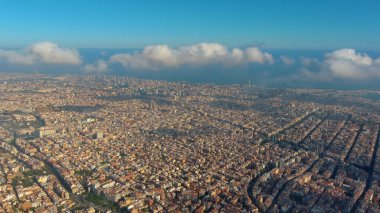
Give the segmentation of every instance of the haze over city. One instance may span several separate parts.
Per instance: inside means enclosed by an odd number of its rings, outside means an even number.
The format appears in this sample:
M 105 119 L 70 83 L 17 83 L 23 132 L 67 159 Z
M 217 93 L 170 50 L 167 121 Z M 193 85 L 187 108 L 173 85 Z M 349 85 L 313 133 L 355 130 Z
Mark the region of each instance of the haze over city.
M 365 213 L 380 212 L 380 41 L 380 1 L 298 0 L 288 1 L 208 0 L 177 1 L 171 0 L 67 0 L 63 1 L 33 0 L 0 0 L 0 212 L 29 212 L 104 213 L 119 212 L 142 213 L 221 213 L 324 212 Z

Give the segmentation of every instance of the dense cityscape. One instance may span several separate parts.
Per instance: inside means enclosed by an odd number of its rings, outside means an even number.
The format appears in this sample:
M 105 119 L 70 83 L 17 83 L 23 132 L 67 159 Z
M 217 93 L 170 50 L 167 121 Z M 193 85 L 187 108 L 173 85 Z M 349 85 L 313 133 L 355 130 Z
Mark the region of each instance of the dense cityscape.
M 274 89 L 255 86 L 250 83 L 235 85 L 195 84 L 106 76 L 53 76 L 38 74 L 23 74 L 1 73 L 0 81 L 0 212 L 198 212 L 380 212 L 380 153 L 379 147 L 380 125 L 380 90 L 373 90 Z
M 380 1 L 282 0 L 208 0 L 179 1 L 175 0 L 0 0 L 0 213 L 310 213 L 380 213 Z

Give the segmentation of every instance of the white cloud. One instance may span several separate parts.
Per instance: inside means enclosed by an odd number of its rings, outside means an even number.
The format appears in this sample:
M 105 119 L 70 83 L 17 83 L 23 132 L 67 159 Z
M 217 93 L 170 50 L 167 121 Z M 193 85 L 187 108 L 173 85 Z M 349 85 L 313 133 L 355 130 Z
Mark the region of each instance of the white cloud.
M 237 65 L 247 63 L 255 63 L 266 64 L 264 63 L 273 64 L 273 58 L 271 54 L 262 51 L 256 47 L 249 48 L 245 50 L 242 50 L 238 48 L 234 48 L 231 50 L 220 44 L 216 43 L 201 43 L 196 45 L 184 46 L 177 48 L 172 48 L 166 45 L 158 45 L 145 47 L 144 50 L 133 53 L 125 53 L 112 55 L 109 61 L 120 63 L 126 68 L 140 70 L 158 70 L 166 68 L 175 68 L 184 65 L 197 66 L 211 64 Z
M 18 64 L 33 64 L 37 63 L 56 64 L 67 64 L 76 65 L 81 63 L 80 54 L 74 49 L 63 48 L 59 47 L 56 43 L 48 42 L 39 42 L 34 44 L 33 44 L 28 47 L 24 49 L 19 51 L 11 50 L 0 50 L 0 59 L 3 59 L 9 63 Z
M 341 49 L 330 53 L 325 54 L 325 65 L 332 75 L 342 78 L 355 79 L 366 79 L 374 77 L 380 77 L 380 64 L 376 62 L 380 59 L 373 60 L 375 59 L 364 53 L 358 53 L 353 49 Z
M 284 63 L 283 64 L 288 65 L 292 65 L 296 62 L 293 61 L 295 60 L 287 56 L 280 56 L 280 60 Z
M 240 64 L 243 62 L 245 55 L 244 57 L 244 53 L 241 49 L 237 48 L 233 48 L 231 52 L 231 62 L 235 64 Z
M 16 64 L 33 64 L 35 63 L 35 59 L 32 55 L 25 53 L 21 53 L 11 50 L 1 50 L 0 48 L 0 59 L 3 59 L 9 63 Z
M 303 63 L 306 67 L 312 63 L 318 64 L 320 70 L 312 72 L 305 68 L 299 74 L 310 80 L 323 81 L 329 81 L 333 79 L 361 80 L 367 80 L 373 78 L 380 78 L 380 58 L 374 59 L 366 53 L 359 53 L 353 49 L 341 49 L 328 53 L 326 53 L 323 61 L 319 62 L 315 59 L 303 58 Z
M 178 50 L 179 54 L 179 60 L 180 60 L 182 64 L 203 64 L 220 62 L 230 54 L 226 47 L 220 44 L 216 43 L 201 43 L 196 45 L 180 47 Z
M 350 61 L 358 65 L 368 65 L 366 66 L 372 65 L 373 61 L 371 57 L 365 53 L 357 53 L 356 50 L 352 49 L 340 49 L 330 53 L 326 53 L 325 55 L 328 60 L 345 60 Z
M 84 71 L 88 73 L 102 73 L 107 71 L 108 70 L 108 66 L 107 62 L 106 62 L 103 60 L 99 60 L 94 64 L 88 64 L 83 67 Z
M 251 62 L 263 64 L 267 62 L 270 64 L 273 64 L 274 62 L 272 55 L 268 53 L 263 53 L 259 48 L 255 47 L 249 47 L 245 52 L 247 58 L 249 62 Z
M 29 48 L 30 53 L 38 58 L 41 62 L 51 64 L 73 64 L 73 65 L 82 63 L 78 52 L 74 49 L 70 49 L 60 48 L 56 43 L 48 42 L 40 42 L 32 45 Z

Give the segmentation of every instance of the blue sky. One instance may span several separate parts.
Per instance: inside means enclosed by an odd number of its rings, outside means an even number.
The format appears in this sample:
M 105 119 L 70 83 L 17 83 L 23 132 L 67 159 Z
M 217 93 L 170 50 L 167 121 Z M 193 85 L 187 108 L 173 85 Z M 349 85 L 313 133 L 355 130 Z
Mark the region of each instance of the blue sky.
M 289 1 L 279 0 L 267 1 L 237 0 L 191 0 L 186 1 L 172 0 L 134 0 L 64 0 L 60 1 L 42 0 L 0 0 L 0 47 L 22 47 L 38 41 L 52 41 L 68 47 L 85 48 L 141 48 L 147 45 L 156 44 L 166 44 L 174 46 L 185 45 L 203 42 L 218 42 L 231 47 L 262 43 L 268 48 L 275 49 L 325 49 L 350 48 L 365 50 L 380 50 L 380 28 L 378 22 L 380 18 L 380 1 L 374 0 L 363 1 L 345 0 L 293 0 Z

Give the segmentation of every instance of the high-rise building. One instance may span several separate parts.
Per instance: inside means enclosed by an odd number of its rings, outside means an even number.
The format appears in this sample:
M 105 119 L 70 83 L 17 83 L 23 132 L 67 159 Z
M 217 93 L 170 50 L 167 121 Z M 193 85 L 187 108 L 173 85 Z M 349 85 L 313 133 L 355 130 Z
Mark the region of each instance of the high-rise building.
M 38 136 L 41 137 L 52 135 L 56 133 L 56 130 L 55 129 L 47 128 L 40 128 L 40 130 L 38 132 Z

